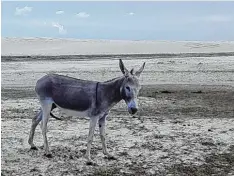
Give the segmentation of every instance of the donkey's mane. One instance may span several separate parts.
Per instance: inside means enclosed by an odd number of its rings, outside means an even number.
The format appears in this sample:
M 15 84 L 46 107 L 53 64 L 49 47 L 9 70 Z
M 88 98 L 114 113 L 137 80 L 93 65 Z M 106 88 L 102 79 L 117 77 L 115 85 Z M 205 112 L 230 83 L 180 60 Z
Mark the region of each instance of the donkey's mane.
M 115 81 L 115 80 L 123 78 L 123 76 L 121 76 L 114 78 L 103 82 L 103 83 L 107 83 L 110 82 Z

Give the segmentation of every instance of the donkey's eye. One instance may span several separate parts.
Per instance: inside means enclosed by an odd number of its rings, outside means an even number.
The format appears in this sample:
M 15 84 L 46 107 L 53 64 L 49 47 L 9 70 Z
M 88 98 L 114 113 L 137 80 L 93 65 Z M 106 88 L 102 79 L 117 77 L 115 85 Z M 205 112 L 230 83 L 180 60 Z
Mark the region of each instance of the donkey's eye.
M 130 87 L 128 86 L 126 86 L 126 88 L 129 92 L 130 91 Z

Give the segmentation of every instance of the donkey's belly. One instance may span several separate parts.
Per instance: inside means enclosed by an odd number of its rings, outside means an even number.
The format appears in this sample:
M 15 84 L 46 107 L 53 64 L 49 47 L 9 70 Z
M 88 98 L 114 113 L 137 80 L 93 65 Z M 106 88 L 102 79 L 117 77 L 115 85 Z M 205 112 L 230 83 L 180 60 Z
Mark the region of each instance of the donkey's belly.
M 61 113 L 66 114 L 68 116 L 83 117 L 88 117 L 88 110 L 82 111 L 78 111 L 66 109 L 62 108 L 58 106 L 59 110 L 60 108 Z

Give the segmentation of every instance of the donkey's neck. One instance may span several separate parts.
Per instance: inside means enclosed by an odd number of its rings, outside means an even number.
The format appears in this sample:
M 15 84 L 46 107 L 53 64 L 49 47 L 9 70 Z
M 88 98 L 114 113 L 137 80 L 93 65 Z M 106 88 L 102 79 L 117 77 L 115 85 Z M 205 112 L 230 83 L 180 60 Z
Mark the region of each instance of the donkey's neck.
M 125 78 L 126 77 L 120 77 L 104 82 L 100 82 L 99 85 L 98 92 L 96 93 L 100 94 L 98 96 L 99 103 L 103 105 L 100 106 L 106 106 L 106 108 L 110 108 L 108 107 L 113 106 L 116 104 L 120 101 L 122 100 L 122 98 L 121 94 L 120 89 Z

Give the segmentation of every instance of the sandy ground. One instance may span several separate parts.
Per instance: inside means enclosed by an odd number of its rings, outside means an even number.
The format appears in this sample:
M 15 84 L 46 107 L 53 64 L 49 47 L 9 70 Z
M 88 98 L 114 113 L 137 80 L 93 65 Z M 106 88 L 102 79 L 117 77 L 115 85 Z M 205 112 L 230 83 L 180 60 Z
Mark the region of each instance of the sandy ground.
M 188 41 L 135 41 L 113 40 L 88 40 L 66 39 L 37 38 L 26 38 L 22 39 L 16 38 L 2 38 L 2 55 L 41 55 L 84 55 L 107 54 L 145 54 L 168 53 L 200 53 L 223 52 L 234 52 L 234 42 L 210 42 Z
M 234 70 L 234 56 L 228 52 L 234 52 L 222 44 L 218 50 L 209 51 L 205 44 L 196 52 L 199 54 L 173 56 L 169 55 L 146 55 L 142 55 L 77 56 L 55 56 L 31 57 L 18 56 L 14 57 L 6 55 L 20 55 L 20 49 L 10 50 L 3 42 L 3 53 L 6 57 L 2 57 L 2 122 L 1 126 L 2 144 L 2 175 L 111 175 L 218 175 L 234 175 Z M 88 132 L 88 120 L 75 117 L 62 116 L 63 120 L 59 121 L 51 118 L 48 125 L 48 137 L 51 150 L 54 158 L 50 159 L 44 157 L 42 148 L 37 151 L 30 151 L 27 142 L 32 118 L 36 113 L 39 107 L 39 103 L 33 90 L 36 82 L 44 74 L 52 72 L 84 79 L 89 79 L 102 81 L 121 75 L 118 66 L 118 58 L 122 58 L 127 67 L 133 67 L 138 68 L 145 60 L 147 64 L 141 80 L 143 86 L 139 96 L 140 110 L 135 116 L 129 115 L 126 110 L 126 105 L 122 102 L 115 106 L 111 112 L 109 117 L 106 131 L 107 135 L 107 143 L 109 151 L 116 156 L 117 160 L 106 160 L 102 154 L 100 138 L 96 129 L 91 153 L 98 166 L 86 166 L 84 157 Z M 43 142 L 40 128 L 38 126 L 35 136 L 35 142 L 37 146 L 42 146 Z M 31 50 L 26 54 L 24 49 L 29 45 L 22 46 L 22 55 L 39 54 L 37 50 Z M 205 52 L 226 52 L 222 55 L 201 55 Z M 57 54 L 71 54 L 71 51 L 67 50 Z M 41 44 L 39 39 L 38 45 L 32 47 L 36 48 Z M 48 55 L 57 51 L 52 49 Z M 177 48 L 182 47 L 178 41 Z M 173 49 L 166 48 L 168 52 L 173 50 Z M 60 116 L 59 111 L 54 113 Z M 4 42 L 10 42 L 9 38 Z M 61 44 L 57 41 L 59 48 Z M 127 54 L 131 53 L 130 49 Z

